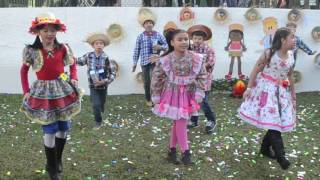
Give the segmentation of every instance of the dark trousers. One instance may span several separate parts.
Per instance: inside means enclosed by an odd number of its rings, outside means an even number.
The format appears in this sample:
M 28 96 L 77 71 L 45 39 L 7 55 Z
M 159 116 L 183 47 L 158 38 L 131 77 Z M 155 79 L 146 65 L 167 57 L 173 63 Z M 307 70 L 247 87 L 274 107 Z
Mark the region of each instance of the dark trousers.
M 151 89 L 150 87 L 151 83 L 152 71 L 155 65 L 150 63 L 149 64 L 142 66 L 141 67 L 142 70 L 144 83 L 145 97 L 147 101 L 151 101 Z
M 206 91 L 205 94 L 205 96 L 201 104 L 201 108 L 204 112 L 207 119 L 209 121 L 215 122 L 216 118 L 216 116 L 214 112 L 210 106 L 208 100 L 209 91 Z M 197 123 L 198 121 L 198 116 L 192 116 L 191 119 L 192 122 Z
M 183 4 L 182 0 L 178 0 L 178 6 L 180 6 L 180 8 Z M 190 2 L 190 0 L 186 0 L 184 1 L 186 4 Z
M 143 0 L 143 5 L 146 6 L 151 7 L 151 0 Z
M 98 89 L 90 88 L 90 96 L 92 104 L 93 111 L 95 119 L 95 120 L 97 123 L 101 123 L 102 121 L 102 112 L 104 112 L 104 108 L 106 100 L 107 92 L 107 88 L 105 89 Z

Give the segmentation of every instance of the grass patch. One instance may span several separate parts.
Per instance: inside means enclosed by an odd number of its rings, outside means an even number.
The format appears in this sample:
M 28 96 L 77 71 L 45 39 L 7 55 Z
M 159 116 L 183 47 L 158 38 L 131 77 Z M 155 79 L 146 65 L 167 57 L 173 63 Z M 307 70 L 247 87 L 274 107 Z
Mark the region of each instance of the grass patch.
M 265 132 L 243 123 L 235 115 L 242 99 L 231 98 L 225 94 L 212 94 L 209 101 L 217 114 L 218 124 L 214 134 L 208 136 L 204 132 L 204 116 L 200 117 L 200 127 L 189 131 L 190 146 L 192 151 L 192 157 L 196 165 L 188 167 L 181 165 L 174 165 L 167 163 L 165 159 L 170 135 L 171 120 L 155 117 L 145 105 L 144 95 L 108 96 L 107 101 L 107 110 L 104 115 L 105 122 L 102 128 L 97 131 L 92 130 L 94 123 L 89 96 L 84 97 L 81 113 L 73 120 L 72 127 L 64 154 L 64 179 L 147 179 L 167 180 L 173 179 L 293 179 L 301 177 L 305 179 L 320 179 L 320 149 L 319 141 L 320 133 L 319 129 L 320 111 L 320 92 L 298 93 L 298 113 L 299 123 L 296 131 L 283 134 L 286 150 L 292 165 L 288 171 L 282 171 L 276 161 L 260 156 L 259 151 L 261 139 Z M 39 125 L 31 122 L 18 110 L 21 102 L 21 95 L 13 95 L 1 94 L 0 100 L 0 179 L 45 179 L 47 175 L 44 170 L 45 157 L 42 142 L 42 131 Z

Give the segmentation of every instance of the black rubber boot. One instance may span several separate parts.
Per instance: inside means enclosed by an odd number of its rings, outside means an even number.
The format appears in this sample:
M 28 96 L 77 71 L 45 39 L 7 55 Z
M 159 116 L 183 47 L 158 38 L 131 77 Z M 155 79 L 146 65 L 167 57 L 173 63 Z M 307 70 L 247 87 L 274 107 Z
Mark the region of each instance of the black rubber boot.
M 193 165 L 194 164 L 191 159 L 191 155 L 189 150 L 187 150 L 183 153 L 182 158 L 181 160 L 184 165 Z
M 58 166 L 58 173 L 62 173 L 63 169 L 62 160 L 62 155 L 64 148 L 64 147 L 66 143 L 66 139 L 62 138 L 57 138 L 56 136 L 55 140 L 56 148 L 55 146 L 56 152 L 56 154 Z
M 177 158 L 177 155 L 176 148 L 170 148 L 170 151 L 168 153 L 168 157 L 167 158 L 169 162 L 178 165 L 176 164 L 180 164 L 180 163 Z
M 45 151 L 47 162 L 46 169 L 48 172 L 50 180 L 60 180 L 58 172 L 58 169 L 56 156 L 56 152 L 55 148 L 50 148 L 45 146 Z
M 272 159 L 276 159 L 274 152 L 271 145 L 270 136 L 270 132 L 268 131 L 264 137 L 262 141 L 261 147 L 260 149 L 260 153 L 267 157 Z
M 275 153 L 275 156 L 282 169 L 285 170 L 289 168 L 290 164 L 290 162 L 285 158 L 285 154 L 283 142 L 281 135 L 282 134 L 278 131 L 275 132 L 277 133 L 272 133 L 271 138 L 271 144 L 273 149 Z

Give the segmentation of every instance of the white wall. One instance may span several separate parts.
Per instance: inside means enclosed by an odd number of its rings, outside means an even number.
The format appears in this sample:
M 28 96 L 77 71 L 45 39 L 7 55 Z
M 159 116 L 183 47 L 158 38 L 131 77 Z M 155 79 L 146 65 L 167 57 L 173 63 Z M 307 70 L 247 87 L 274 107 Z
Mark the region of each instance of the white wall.
M 21 93 L 19 70 L 21 63 L 21 54 L 25 44 L 33 43 L 35 37 L 27 32 L 32 19 L 38 14 L 47 11 L 51 11 L 67 25 L 67 32 L 58 34 L 58 40 L 61 42 L 68 42 L 72 48 L 76 56 L 80 56 L 91 50 L 90 46 L 83 42 L 88 33 L 96 31 L 104 31 L 112 23 L 118 23 L 122 25 L 125 30 L 125 38 L 119 43 L 112 44 L 105 49 L 106 53 L 112 58 L 117 60 L 121 69 L 120 76 L 110 87 L 109 94 L 118 94 L 143 93 L 142 85 L 137 83 L 135 79 L 135 74 L 140 71 L 140 67 L 136 73 L 131 73 L 133 49 L 137 35 L 143 30 L 137 22 L 138 7 L 77 7 L 75 8 L 2 8 L 0 11 L 0 93 Z M 252 67 L 262 51 L 262 46 L 259 45 L 259 41 L 263 36 L 262 25 L 261 21 L 253 24 L 246 21 L 243 15 L 247 9 L 235 8 L 227 8 L 230 12 L 230 20 L 223 24 L 217 22 L 212 18 L 216 8 L 194 8 L 196 15 L 195 24 L 204 24 L 213 29 L 213 39 L 211 44 L 216 51 L 217 57 L 217 61 L 214 73 L 214 78 L 223 78 L 227 72 L 230 61 L 227 53 L 223 50 L 227 42 L 228 30 L 228 24 L 236 22 L 242 23 L 245 27 L 245 43 L 248 49 L 244 54 L 242 67 L 244 73 L 248 75 Z M 308 56 L 303 53 L 299 53 L 296 69 L 302 72 L 302 81 L 297 87 L 297 91 L 320 91 L 320 84 L 318 79 L 320 76 L 320 70 L 313 65 L 313 56 Z M 304 41 L 311 47 L 316 50 L 320 51 L 320 43 L 314 42 L 310 35 L 312 28 L 316 26 L 320 16 L 320 11 L 314 10 L 303 10 L 304 18 L 298 25 L 297 35 L 301 36 Z M 178 20 L 178 15 L 181 8 L 153 8 L 152 10 L 158 15 L 158 19 L 155 29 L 162 32 L 164 24 L 170 20 L 175 21 L 181 29 L 189 26 L 181 24 Z M 280 27 L 286 25 L 288 9 L 259 9 L 263 17 L 272 16 L 277 17 Z M 85 88 L 88 94 L 86 72 L 84 67 L 79 67 L 79 73 L 80 85 Z M 30 83 L 34 78 L 34 74 L 31 70 L 30 74 Z M 237 74 L 236 66 L 234 66 L 234 74 Z

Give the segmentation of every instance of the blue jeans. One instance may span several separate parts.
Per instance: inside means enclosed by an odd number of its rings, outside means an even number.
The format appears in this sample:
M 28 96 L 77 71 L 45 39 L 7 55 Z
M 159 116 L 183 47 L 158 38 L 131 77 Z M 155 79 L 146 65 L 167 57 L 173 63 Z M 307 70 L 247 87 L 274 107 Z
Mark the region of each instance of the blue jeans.
M 107 92 L 107 88 L 103 89 L 98 89 L 90 88 L 90 97 L 92 104 L 93 112 L 95 119 L 95 120 L 97 123 L 101 123 L 102 121 L 102 112 L 104 112 L 104 109 L 106 100 Z
M 205 93 L 205 97 L 204 97 L 202 102 L 201 104 L 201 108 L 204 112 L 205 116 L 209 122 L 210 121 L 215 122 L 216 118 L 215 114 L 210 106 L 208 102 L 208 99 L 209 91 L 206 91 Z M 193 123 L 198 123 L 198 120 L 199 116 L 193 116 L 192 115 L 191 120 Z
M 42 127 L 44 135 L 45 134 L 54 134 L 58 132 L 58 131 L 62 131 L 64 132 L 69 130 L 71 126 L 71 121 L 69 120 L 65 121 L 57 121 L 53 123 L 47 125 L 43 125 Z

